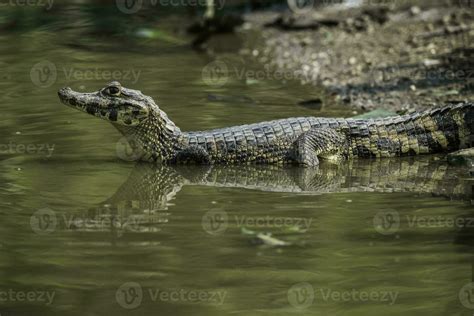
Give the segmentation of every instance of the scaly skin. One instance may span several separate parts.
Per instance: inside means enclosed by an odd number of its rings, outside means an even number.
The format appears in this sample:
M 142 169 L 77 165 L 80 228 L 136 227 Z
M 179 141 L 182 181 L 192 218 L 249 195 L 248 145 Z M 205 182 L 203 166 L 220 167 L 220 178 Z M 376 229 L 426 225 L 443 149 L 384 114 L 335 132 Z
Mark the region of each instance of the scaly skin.
M 100 91 L 93 93 L 79 93 L 66 88 L 60 90 L 59 95 L 62 102 L 95 116 L 108 120 L 126 137 L 141 160 L 168 163 L 198 163 L 215 164 L 253 163 L 280 164 L 295 163 L 312 166 L 318 165 L 318 158 L 383 157 L 390 157 L 449 152 L 474 146 L 474 103 L 449 104 L 444 107 L 411 114 L 380 119 L 361 120 L 334 118 L 299 117 L 205 131 L 191 132 L 182 132 L 155 103 L 152 98 L 144 95 L 139 91 L 124 88 L 117 82 L 112 82 Z
M 465 170 L 448 165 L 435 157 L 425 156 L 416 158 L 410 157 L 400 159 L 392 158 L 377 160 L 354 160 L 342 165 L 325 164 L 318 168 L 297 168 L 290 166 L 259 165 L 170 166 L 146 164 L 137 164 L 132 171 L 127 180 L 111 197 L 98 205 L 108 205 L 125 217 L 131 213 L 138 214 L 154 213 L 151 211 L 167 210 L 172 200 L 176 198 L 184 186 L 205 186 L 217 188 L 229 188 L 310 195 L 319 195 L 329 193 L 377 192 L 382 193 L 405 192 L 438 196 L 442 196 L 451 199 L 468 201 L 473 198 L 473 184 L 463 177 Z
M 179 223 L 168 224 L 177 218 L 173 213 L 175 204 L 180 204 L 182 189 L 190 186 L 199 187 L 225 188 L 237 193 L 244 189 L 271 192 L 289 193 L 293 196 L 303 195 L 307 198 L 312 195 L 351 193 L 360 193 L 363 200 L 364 192 L 392 193 L 397 192 L 411 193 L 404 198 L 416 196 L 427 201 L 434 196 L 443 197 L 451 201 L 456 200 L 461 211 L 458 217 L 472 218 L 469 207 L 465 207 L 465 212 L 463 216 L 461 201 L 465 201 L 466 206 L 471 204 L 473 197 L 473 185 L 465 175 L 466 170 L 448 165 L 437 157 L 424 156 L 420 157 L 393 158 L 374 160 L 363 159 L 353 160 L 341 165 L 323 164 L 318 168 L 301 168 L 290 166 L 266 165 L 251 165 L 173 166 L 149 164 L 136 164 L 127 179 L 110 197 L 99 203 L 90 205 L 79 214 L 69 213 L 64 215 L 87 219 L 92 225 L 79 225 L 76 230 L 87 230 L 96 229 L 102 232 L 111 230 L 112 234 L 120 236 L 126 232 L 140 233 L 158 232 L 163 229 L 168 230 L 163 234 L 172 234 L 173 228 L 180 229 Z M 367 216 L 374 216 L 379 210 L 368 208 Z M 208 209 L 197 208 L 197 213 L 203 215 Z M 319 216 L 318 208 L 313 216 Z M 433 198 L 434 202 L 438 203 L 438 198 Z M 144 239 L 149 242 L 149 234 Z

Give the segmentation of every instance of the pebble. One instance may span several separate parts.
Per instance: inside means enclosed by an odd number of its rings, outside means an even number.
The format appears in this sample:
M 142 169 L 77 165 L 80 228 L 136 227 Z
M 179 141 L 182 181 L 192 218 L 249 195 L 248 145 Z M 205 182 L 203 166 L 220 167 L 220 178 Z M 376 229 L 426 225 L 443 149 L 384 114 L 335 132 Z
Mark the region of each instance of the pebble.
M 417 6 L 412 6 L 410 9 L 410 13 L 413 15 L 417 15 L 421 13 L 421 9 Z
M 311 38 L 307 37 L 305 38 L 303 38 L 301 42 L 302 45 L 310 45 L 314 42 L 313 41 Z
M 242 24 L 242 29 L 247 30 L 251 30 L 253 27 L 252 23 L 248 22 L 246 22 Z
M 438 65 L 442 62 L 441 61 L 434 59 L 426 59 L 423 61 L 423 65 L 427 67 Z

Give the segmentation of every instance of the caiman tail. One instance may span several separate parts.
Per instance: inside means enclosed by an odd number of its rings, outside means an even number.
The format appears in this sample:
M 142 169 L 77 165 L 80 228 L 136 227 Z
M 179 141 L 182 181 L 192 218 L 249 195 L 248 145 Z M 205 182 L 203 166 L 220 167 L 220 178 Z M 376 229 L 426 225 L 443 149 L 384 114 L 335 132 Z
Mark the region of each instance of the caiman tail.
M 368 157 L 390 157 L 449 152 L 474 146 L 474 103 L 466 102 L 467 103 L 451 104 L 442 107 L 400 116 L 396 116 L 381 119 L 361 120 L 350 120 L 350 149 L 349 156 Z

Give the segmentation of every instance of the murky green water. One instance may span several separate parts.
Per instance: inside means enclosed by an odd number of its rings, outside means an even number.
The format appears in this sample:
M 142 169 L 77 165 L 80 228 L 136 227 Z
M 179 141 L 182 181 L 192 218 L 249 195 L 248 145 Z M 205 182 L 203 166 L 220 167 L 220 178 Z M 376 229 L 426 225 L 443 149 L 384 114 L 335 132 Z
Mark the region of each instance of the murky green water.
M 298 101 L 319 96 L 317 89 L 265 78 L 260 80 L 240 78 L 231 72 L 226 84 L 216 86 L 203 79 L 203 68 L 214 58 L 191 51 L 183 44 L 164 41 L 88 35 L 92 25 L 78 19 L 73 30 L 67 23 L 28 31 L 0 33 L 0 136 L 0 211 L 3 215 L 0 227 L 0 315 L 221 315 L 225 314 L 264 315 L 276 314 L 325 315 L 473 314 L 474 302 L 471 298 L 473 221 L 472 210 L 472 183 L 466 170 L 447 166 L 441 157 L 424 157 L 413 159 L 347 162 L 340 166 L 324 165 L 318 171 L 298 168 L 253 167 L 173 168 L 122 161 L 117 154 L 118 133 L 108 124 L 61 105 L 56 96 L 57 89 L 65 85 L 85 91 L 101 88 L 113 76 L 127 86 L 139 89 L 152 96 L 183 130 L 213 128 L 249 122 L 304 115 L 336 116 L 350 115 L 350 111 L 327 108 L 317 111 L 297 106 Z M 255 69 L 249 64 L 242 64 L 234 54 L 225 56 L 247 70 Z

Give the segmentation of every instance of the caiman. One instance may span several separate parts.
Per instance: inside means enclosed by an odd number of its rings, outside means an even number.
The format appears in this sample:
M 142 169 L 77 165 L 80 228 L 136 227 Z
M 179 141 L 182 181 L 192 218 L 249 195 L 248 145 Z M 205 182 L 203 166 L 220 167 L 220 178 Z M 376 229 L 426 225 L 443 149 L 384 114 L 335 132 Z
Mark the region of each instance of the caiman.
M 152 98 L 139 91 L 122 87 L 119 82 L 113 81 L 97 92 L 89 93 L 76 92 L 69 88 L 61 88 L 58 93 L 61 101 L 65 104 L 110 122 L 125 136 L 140 160 L 167 164 L 180 163 L 215 164 L 286 164 L 290 163 L 308 166 L 317 166 L 320 159 L 340 159 L 356 157 L 392 157 L 449 152 L 474 146 L 474 103 L 468 102 L 452 103 L 444 106 L 410 114 L 377 119 L 359 119 L 300 117 L 276 120 L 210 130 L 185 132 L 180 130 L 159 107 Z

